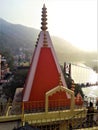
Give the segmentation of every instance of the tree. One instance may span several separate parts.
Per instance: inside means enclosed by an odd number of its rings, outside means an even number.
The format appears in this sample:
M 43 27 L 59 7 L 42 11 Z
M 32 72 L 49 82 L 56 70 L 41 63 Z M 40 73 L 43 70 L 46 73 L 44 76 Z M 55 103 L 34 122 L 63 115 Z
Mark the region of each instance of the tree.
M 13 100 L 16 89 L 17 88 L 22 88 L 24 85 L 26 77 L 28 70 L 26 69 L 27 70 L 22 69 L 20 70 L 18 70 L 14 72 L 14 75 L 11 81 L 3 85 L 3 93 L 6 95 L 7 99 L 10 98 Z
M 0 49 L 2 56 L 4 56 L 7 60 L 7 62 L 10 69 L 13 70 L 14 66 L 14 60 L 13 56 L 10 51 L 11 50 L 6 49 L 2 49 L 1 51 Z
M 80 84 L 76 84 L 75 87 L 75 97 L 79 92 L 81 94 L 82 98 L 84 98 L 84 94 L 82 90 L 82 86 Z
M 68 88 L 71 89 L 72 84 L 74 80 L 67 74 L 64 74 L 64 77 Z M 81 88 L 82 88 L 82 86 L 78 84 L 75 84 L 75 97 L 79 92 L 83 98 L 84 96 L 83 92 Z

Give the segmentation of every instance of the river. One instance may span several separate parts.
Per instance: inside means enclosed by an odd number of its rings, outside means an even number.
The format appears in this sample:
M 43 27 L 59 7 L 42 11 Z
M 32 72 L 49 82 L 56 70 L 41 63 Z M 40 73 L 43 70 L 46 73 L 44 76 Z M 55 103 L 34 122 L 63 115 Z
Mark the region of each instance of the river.
M 82 88 L 84 95 L 88 97 L 94 97 L 94 98 L 98 97 L 98 86 L 90 86 L 92 87 L 88 87 Z
M 82 90 L 85 96 L 85 99 L 83 99 L 88 101 L 88 102 L 92 101 L 94 104 L 95 107 L 96 105 L 96 99 L 98 99 L 98 85 L 96 86 L 94 86 L 82 88 Z

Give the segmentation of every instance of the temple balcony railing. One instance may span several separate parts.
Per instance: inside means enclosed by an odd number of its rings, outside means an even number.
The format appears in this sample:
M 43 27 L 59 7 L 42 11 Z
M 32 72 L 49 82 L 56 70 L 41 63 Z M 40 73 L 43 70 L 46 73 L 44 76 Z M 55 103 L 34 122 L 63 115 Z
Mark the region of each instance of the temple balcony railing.
M 91 130 L 95 129 L 93 130 L 98 130 L 98 110 L 94 109 L 96 110 L 92 113 L 86 113 L 86 115 L 87 116 L 83 117 L 81 112 L 79 113 L 78 113 L 68 120 L 68 122 L 67 127 L 68 125 L 67 129 L 70 129 L 70 126 L 72 129 L 76 129 L 74 130 L 78 129 L 81 130 L 79 129 L 85 130 L 83 129 L 87 130 L 85 129 L 89 130 L 87 129 Z M 78 121 L 77 119 L 78 117 Z
M 73 129 L 77 129 L 84 128 L 82 129 L 90 128 L 88 129 L 95 127 L 93 128 L 97 129 L 98 123 L 98 110 L 95 109 L 95 113 L 93 114 L 94 120 L 91 124 L 88 125 L 87 118 L 87 109 L 85 107 L 81 106 L 79 106 L 75 105 L 74 109 L 72 111 L 69 106 L 69 108 L 61 108 L 57 107 L 55 111 L 55 109 L 50 110 L 50 108 L 48 112 L 45 112 L 45 111 L 44 107 L 41 111 L 39 108 L 39 105 L 42 109 L 41 105 L 42 107 L 43 102 L 41 101 L 42 102 L 28 102 L 28 106 L 32 104 L 33 103 L 33 105 L 38 106 L 32 113 L 32 111 L 31 109 L 27 109 L 30 111 L 21 110 L 23 109 L 23 102 L 16 103 L 12 104 L 14 103 L 3 104 L 3 112 L 1 116 L 0 117 L 0 122 L 11 121 L 20 120 L 22 123 L 22 125 L 25 125 L 26 122 L 31 125 L 36 126 L 39 128 L 41 128 L 45 127 L 50 124 L 51 125 L 53 124 L 59 127 L 60 126 L 61 128 L 61 124 L 66 124 L 66 130 L 68 130 L 70 126 L 71 123 L 73 128 Z M 56 101 L 52 101 L 53 104 Z M 17 113 L 13 113 L 12 110 L 15 112 Z M 13 104 L 14 106 L 15 108 L 13 108 Z M 16 104 L 17 107 L 15 107 Z
M 24 123 L 28 122 L 28 124 L 34 124 L 39 125 L 39 124 L 43 125 L 56 122 L 56 123 L 65 122 L 67 125 L 68 120 L 70 120 L 73 116 L 77 115 L 79 116 L 74 117 L 78 120 L 81 118 L 85 118 L 86 116 L 86 110 L 80 109 L 82 110 L 78 109 L 73 111 L 67 110 L 57 111 L 53 111 L 46 113 L 35 113 L 31 114 L 33 113 L 29 114 L 24 114 L 23 120 L 23 124 L 26 124 Z
M 0 118 L 0 122 L 15 120 L 21 120 L 23 123 L 24 125 L 27 121 L 29 123 L 33 123 L 34 125 L 35 121 L 37 125 L 39 122 L 39 124 L 43 122 L 43 123 L 52 122 L 50 121 L 55 122 L 55 121 L 57 122 L 61 121 L 68 120 L 71 118 L 72 118 L 72 116 L 85 110 L 85 113 L 86 111 L 83 106 L 76 106 L 75 109 L 71 110 L 69 106 L 67 107 L 60 107 L 56 104 L 55 103 L 54 99 L 53 101 L 49 102 L 52 103 L 53 107 L 53 109 L 51 105 L 51 108 L 48 108 L 48 112 L 45 111 L 45 107 L 41 107 L 43 106 L 43 101 L 39 102 L 38 101 L 36 102 L 27 102 L 28 109 L 24 109 L 24 103 L 22 102 L 15 102 L 11 103 L 9 102 L 5 104 L 0 105 L 0 114 L 1 112 Z M 32 105 L 36 107 L 36 109 L 32 109 Z M 62 103 L 61 101 L 58 103 L 61 103 L 61 105 L 64 101 L 64 99 Z M 54 108 L 54 103 L 57 106 L 55 107 Z M 82 114 L 85 116 L 84 111 Z
M 0 106 L 0 116 L 4 116 L 17 115 L 25 114 L 34 113 L 46 113 L 45 109 L 45 105 L 44 101 L 34 101 L 23 103 L 25 102 L 16 102 L 10 103 L 9 101 L 5 103 L 1 103 Z M 56 102 L 56 100 L 52 100 L 49 102 L 49 106 L 47 110 L 49 110 L 46 112 L 63 111 L 68 111 L 66 110 L 72 111 L 71 106 L 70 108 L 69 100 L 59 100 L 59 102 Z M 82 105 L 75 105 L 73 110 L 85 109 L 86 108 Z M 69 105 L 64 106 L 64 103 L 67 104 Z
M 45 121 L 51 121 L 52 118 L 53 122 L 55 120 L 59 121 L 63 119 L 64 121 L 66 117 L 66 120 L 70 119 L 73 115 L 77 114 L 77 112 L 82 111 L 84 110 L 83 106 L 81 104 L 76 105 L 75 102 L 74 92 L 68 89 L 63 86 L 60 86 L 60 85 L 52 89 L 45 93 L 45 100 L 43 101 L 22 101 L 24 102 L 13 101 L 12 105 L 8 102 L 4 110 L 3 109 L 3 114 L 4 112 L 6 117 L 12 116 L 12 115 L 17 117 L 17 115 L 21 115 L 21 119 L 23 123 L 27 122 L 31 122 L 29 121 L 29 117 L 31 121 L 32 119 L 32 122 L 36 122 L 35 121 L 40 119 L 40 123 L 41 122 L 43 118 L 47 120 Z M 50 97 L 56 93 L 58 92 L 62 92 L 67 93 L 70 95 L 70 98 L 63 99 L 57 100 L 59 99 L 54 100 L 50 100 Z M 78 105 L 78 109 L 76 108 Z M 35 118 L 36 116 L 36 120 Z
M 11 105 L 9 101 L 5 106 L 3 112 L 5 114 L 0 117 L 0 121 L 18 120 L 22 120 L 21 121 L 24 126 L 26 122 L 29 124 L 40 126 L 43 125 L 47 125 L 53 123 L 53 124 L 56 123 L 57 125 L 59 124 L 61 128 L 61 124 L 63 123 L 67 125 L 65 126 L 66 128 L 68 124 L 67 124 L 70 119 L 72 119 L 73 116 L 77 115 L 79 115 L 74 118 L 78 120 L 81 118 L 85 118 L 86 117 L 87 109 L 83 107 L 83 105 L 75 103 L 75 101 L 74 92 L 62 86 L 58 86 L 54 88 L 45 93 L 45 100 L 41 101 L 22 101 L 24 102 L 13 101 L 13 102 Z M 59 99 L 53 100 L 49 100 L 51 99 L 49 98 L 57 92 L 64 92 L 69 94 L 70 96 L 70 98 L 63 99 L 57 100 Z

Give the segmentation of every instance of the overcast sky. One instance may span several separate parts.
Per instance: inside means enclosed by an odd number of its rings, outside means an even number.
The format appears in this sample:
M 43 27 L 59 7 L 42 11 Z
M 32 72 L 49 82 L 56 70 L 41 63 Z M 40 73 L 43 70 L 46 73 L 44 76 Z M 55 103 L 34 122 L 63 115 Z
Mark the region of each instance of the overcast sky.
M 97 50 L 97 5 L 97 0 L 0 0 L 0 17 L 8 21 L 16 24 L 20 24 L 28 26 L 35 28 L 40 29 L 41 25 L 41 13 L 44 2 L 47 8 L 48 22 L 48 30 L 50 33 L 50 35 L 53 35 L 61 37 L 67 41 L 82 49 L 89 51 L 93 51 Z

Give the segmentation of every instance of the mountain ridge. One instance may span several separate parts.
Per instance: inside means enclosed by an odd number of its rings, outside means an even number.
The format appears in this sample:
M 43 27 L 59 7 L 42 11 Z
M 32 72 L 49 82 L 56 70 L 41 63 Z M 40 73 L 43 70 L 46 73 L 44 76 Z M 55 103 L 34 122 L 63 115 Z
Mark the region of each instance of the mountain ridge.
M 33 51 L 34 48 L 37 40 L 38 35 L 40 31 L 34 28 L 27 27 L 23 25 L 10 23 L 5 20 L 1 18 L 0 19 L 0 48 L 2 44 L 3 47 L 6 47 L 14 53 L 16 52 L 17 53 L 19 49 L 19 48 L 24 47 Z M 78 63 L 79 62 L 84 64 L 98 71 L 98 52 L 87 52 L 83 51 L 80 49 L 74 46 L 70 43 L 63 39 L 55 36 L 51 36 L 51 37 L 57 56 L 58 59 L 60 64 L 63 64 L 65 62 L 74 62 Z M 95 61 L 97 62 L 94 62 Z

